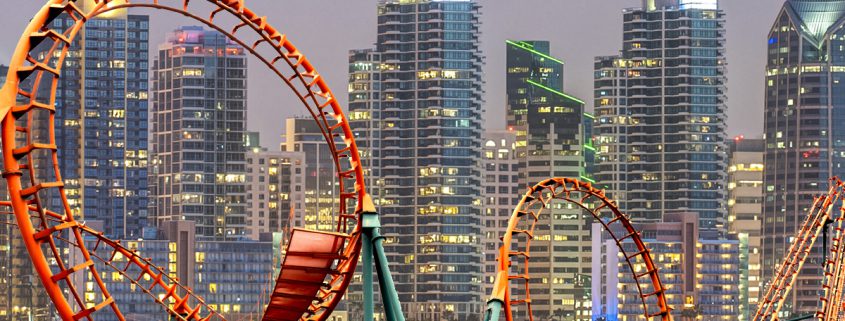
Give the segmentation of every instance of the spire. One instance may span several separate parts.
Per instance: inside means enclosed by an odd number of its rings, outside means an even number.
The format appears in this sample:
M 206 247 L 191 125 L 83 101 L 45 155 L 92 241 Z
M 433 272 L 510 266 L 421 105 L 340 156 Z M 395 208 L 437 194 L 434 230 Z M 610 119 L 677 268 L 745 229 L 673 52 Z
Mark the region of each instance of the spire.
M 791 7 L 799 16 L 803 23 L 804 32 L 815 40 L 820 42 L 824 37 L 830 27 L 845 15 L 845 1 L 837 0 L 787 0 Z

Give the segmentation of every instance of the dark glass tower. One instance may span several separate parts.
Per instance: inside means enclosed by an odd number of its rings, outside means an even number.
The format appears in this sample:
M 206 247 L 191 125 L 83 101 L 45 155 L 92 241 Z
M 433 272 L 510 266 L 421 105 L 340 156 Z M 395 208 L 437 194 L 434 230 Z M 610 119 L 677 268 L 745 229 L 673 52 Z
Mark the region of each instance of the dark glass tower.
M 698 212 L 702 229 L 724 231 L 727 212 L 725 187 L 727 159 L 726 132 L 725 22 L 716 0 L 646 0 L 641 9 L 629 9 L 624 12 L 624 46 L 620 56 L 598 57 L 595 64 L 595 138 L 598 150 L 598 171 L 596 179 L 629 215 L 638 221 L 660 221 L 667 212 Z
M 829 176 L 845 177 L 845 130 L 841 126 L 845 121 L 845 23 L 845 1 L 809 1 L 787 0 L 771 27 L 768 41 L 765 113 L 765 164 L 762 245 L 762 268 L 763 282 L 769 281 L 777 264 L 781 263 L 793 236 L 797 233 L 813 202 L 813 198 L 827 189 Z M 817 308 L 822 273 L 818 262 L 820 258 L 820 247 L 811 257 L 796 283 L 785 309 L 796 314 L 810 313 Z
M 515 148 L 520 186 L 531 186 L 551 177 L 567 177 L 578 178 L 583 176 L 585 167 L 584 146 L 584 102 L 563 92 L 563 62 L 551 56 L 548 41 L 506 41 L 507 57 L 507 127 L 516 133 Z M 532 263 L 545 267 L 540 271 L 531 271 L 532 295 L 532 306 L 536 315 L 553 315 L 556 310 L 566 320 L 589 320 L 589 297 L 586 286 L 578 282 L 579 278 L 590 275 L 590 254 L 579 250 L 590 246 L 590 229 L 583 218 L 580 208 L 562 206 L 549 209 L 540 219 L 531 246 Z
M 481 288 L 482 277 L 481 216 L 482 200 L 479 162 L 481 158 L 483 89 L 482 73 L 483 57 L 480 51 L 479 4 L 471 0 L 446 1 L 434 0 L 407 1 L 401 0 L 381 0 L 378 6 L 378 35 L 374 51 L 353 51 L 350 56 L 350 120 L 358 138 L 367 171 L 376 182 L 369 186 L 382 217 L 383 231 L 387 236 L 386 249 L 389 261 L 397 264 L 391 267 L 403 309 L 410 320 L 437 320 L 450 315 L 459 321 L 480 315 L 484 299 Z
M 130 15 L 123 9 L 86 22 L 84 31 L 73 44 L 65 61 L 56 91 L 56 139 L 59 147 L 59 165 L 70 207 L 74 214 L 88 221 L 104 221 L 104 233 L 115 238 L 137 238 L 147 223 L 148 108 L 148 41 L 149 17 L 144 15 Z M 72 26 L 75 21 L 63 15 L 52 23 L 59 29 Z M 60 208 L 61 201 L 57 194 L 51 196 L 51 208 Z

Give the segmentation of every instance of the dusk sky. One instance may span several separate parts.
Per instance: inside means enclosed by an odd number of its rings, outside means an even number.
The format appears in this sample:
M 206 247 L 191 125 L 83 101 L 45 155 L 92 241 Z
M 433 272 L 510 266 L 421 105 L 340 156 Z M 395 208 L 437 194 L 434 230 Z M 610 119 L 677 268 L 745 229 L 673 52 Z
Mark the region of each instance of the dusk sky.
M 534 40 L 549 40 L 552 45 L 552 55 L 565 60 L 565 90 L 588 102 L 588 109 L 592 110 L 593 62 L 594 56 L 615 55 L 622 47 L 622 9 L 642 5 L 640 0 L 479 0 L 482 5 L 482 49 L 486 57 L 486 121 L 490 129 L 504 128 L 505 39 Z M 372 47 L 376 37 L 376 0 L 248 0 L 245 4 L 258 14 L 268 16 L 269 22 L 282 32 L 306 55 L 326 79 L 336 95 L 346 102 L 347 50 Z M 762 115 L 767 33 L 784 0 L 722 0 L 720 4 L 727 15 L 727 34 L 729 135 L 759 136 L 763 129 Z M 284 117 L 306 115 L 305 110 L 279 81 L 256 61 L 251 61 L 249 75 L 249 128 L 262 132 L 262 145 L 275 149 L 280 140 Z M 0 30 L 0 63 L 6 64 L 27 22 L 46 0 L 2 0 L 7 5 L 0 15 L 3 26 Z M 168 31 L 180 25 L 197 25 L 194 21 L 178 15 L 143 9 L 132 13 L 153 15 L 149 48 L 155 49 Z M 178 4 L 183 1 L 161 0 Z

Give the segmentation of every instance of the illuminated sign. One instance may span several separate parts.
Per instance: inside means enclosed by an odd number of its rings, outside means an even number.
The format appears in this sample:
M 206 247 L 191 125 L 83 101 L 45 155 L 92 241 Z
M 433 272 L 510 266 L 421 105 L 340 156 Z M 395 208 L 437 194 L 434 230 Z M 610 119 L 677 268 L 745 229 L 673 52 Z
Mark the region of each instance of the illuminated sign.
M 718 10 L 718 0 L 679 0 L 679 8 L 683 10 L 684 9 L 697 9 L 714 10 Z

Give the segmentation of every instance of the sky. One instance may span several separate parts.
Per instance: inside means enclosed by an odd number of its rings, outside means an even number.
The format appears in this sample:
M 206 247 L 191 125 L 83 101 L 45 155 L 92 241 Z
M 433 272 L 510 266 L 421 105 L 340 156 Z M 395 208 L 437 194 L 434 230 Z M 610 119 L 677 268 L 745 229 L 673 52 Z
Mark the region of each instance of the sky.
M 588 102 L 587 110 L 592 110 L 593 64 L 594 56 L 616 55 L 622 47 L 622 9 L 641 6 L 641 0 L 478 0 L 482 7 L 482 51 L 487 58 L 485 69 L 486 88 L 485 121 L 488 129 L 500 129 L 505 127 L 505 39 L 551 41 L 551 54 L 565 61 L 565 91 Z M 246 5 L 255 12 L 268 17 L 268 22 L 282 32 L 307 56 L 345 106 L 346 98 L 348 50 L 372 48 L 376 37 L 377 0 L 247 0 Z M 761 136 L 763 129 L 763 108 L 766 44 L 768 31 L 785 0 L 720 0 L 720 6 L 726 12 L 728 79 L 728 135 Z M 285 118 L 306 115 L 306 110 L 273 75 L 256 61 L 250 61 L 248 106 L 248 128 L 261 132 L 262 145 L 274 149 L 281 140 Z M 0 13 L 0 64 L 7 64 L 21 33 L 30 19 L 47 0 L 2 0 L 6 5 Z M 197 25 L 195 21 L 178 15 L 142 8 L 132 14 L 151 14 L 150 48 L 156 48 L 164 39 L 167 32 L 181 25 Z M 160 0 L 165 3 L 181 4 L 181 0 Z

